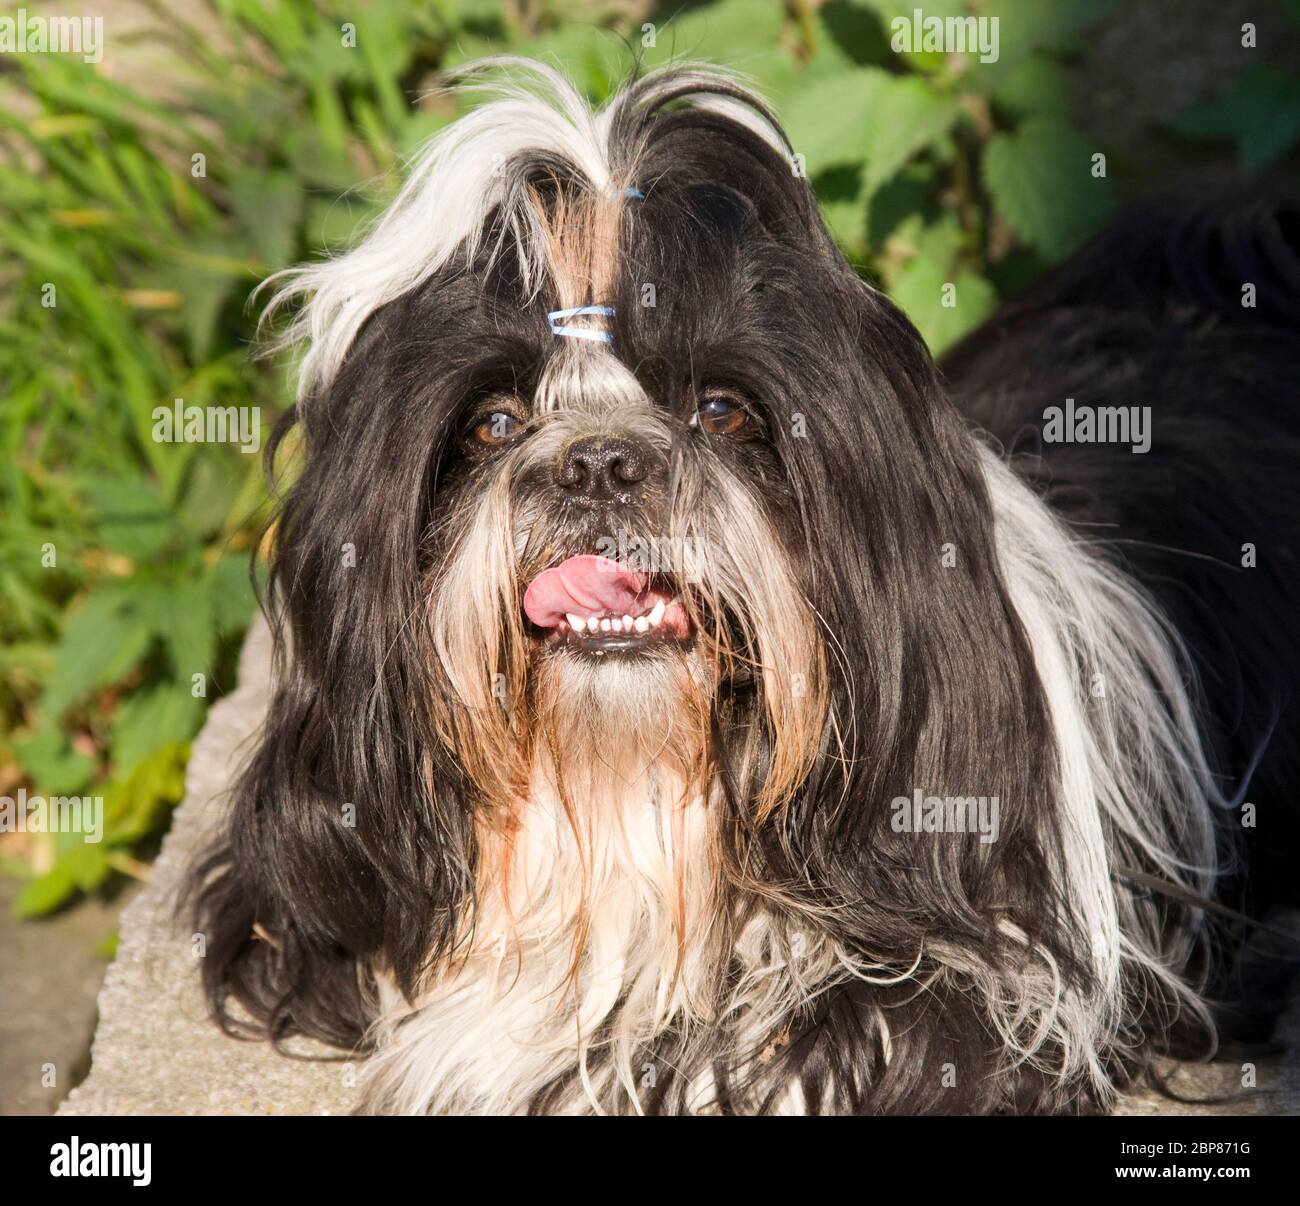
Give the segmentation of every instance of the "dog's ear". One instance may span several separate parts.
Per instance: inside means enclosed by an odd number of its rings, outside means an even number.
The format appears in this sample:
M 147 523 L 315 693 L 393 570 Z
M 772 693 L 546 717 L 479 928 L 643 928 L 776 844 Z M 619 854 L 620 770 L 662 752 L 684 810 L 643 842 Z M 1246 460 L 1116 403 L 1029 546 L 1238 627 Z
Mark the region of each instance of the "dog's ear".
M 866 287 L 841 260 L 827 261 L 819 236 L 809 235 L 804 283 L 795 301 L 803 320 L 781 336 L 797 347 L 804 388 L 791 370 L 781 406 L 799 408 L 772 423 L 776 447 L 795 498 L 806 591 L 825 642 L 829 708 L 819 756 L 800 791 L 763 826 L 738 825 L 737 859 L 762 857 L 754 877 L 789 887 L 839 947 L 864 964 L 933 978 L 928 1005 L 945 1000 L 950 1034 L 969 1030 L 968 1050 L 998 1050 L 991 1033 L 1033 996 L 1049 1016 L 1055 1004 L 1023 972 L 1031 958 L 1072 984 L 1088 981 L 1087 944 L 1067 896 L 1053 731 L 1034 656 L 1000 565 L 994 510 L 979 447 L 945 397 L 919 334 L 890 302 Z M 900 1067 L 938 1071 L 951 1045 L 931 1018 L 923 1026 L 905 988 L 831 992 L 814 1013 L 838 1032 L 828 1038 L 878 1061 L 892 1048 L 895 1069 L 874 1068 L 874 1100 L 907 1104 Z M 996 832 L 918 832 L 896 800 L 911 802 L 920 797 L 990 801 Z M 825 1089 L 817 1056 L 808 1049 L 809 1101 Z M 1002 969 L 971 994 L 953 987 L 989 966 Z M 732 782 L 734 806 L 742 816 L 756 785 Z M 883 1003 L 898 1006 L 889 1024 L 878 1009 Z M 860 1065 L 843 1084 L 866 1084 Z M 793 1043 L 782 1067 L 806 1049 Z M 902 1026 L 890 1040 L 881 1025 Z M 735 765 L 763 766 L 750 756 Z
M 832 711 L 828 750 L 801 803 L 818 818 L 812 830 L 825 836 L 813 855 L 839 865 L 831 881 L 858 865 L 858 886 L 871 892 L 873 922 L 888 932 L 890 916 L 917 917 L 941 905 L 966 940 L 982 941 L 996 910 L 1011 910 L 1027 925 L 1042 917 L 1050 883 L 1047 847 L 1055 842 L 1050 795 L 1056 776 L 1047 708 L 1033 655 L 1002 574 L 992 504 L 975 442 L 942 394 L 919 336 L 890 303 L 859 288 L 857 300 L 846 290 L 864 346 L 856 365 L 835 374 L 847 390 L 824 397 L 819 413 L 808 414 L 804 439 L 786 441 L 785 457 L 802 483 L 812 602 L 821 616 L 829 646 Z M 1001 807 L 998 840 L 981 842 L 977 835 L 917 835 L 895 832 L 893 800 L 923 796 L 997 798 Z
M 365 1026 L 357 965 L 378 956 L 408 991 L 429 959 L 452 944 L 472 875 L 473 839 L 464 789 L 453 766 L 439 759 L 423 701 L 432 698 L 422 586 L 433 460 L 444 418 L 437 399 L 414 393 L 396 348 L 410 341 L 410 329 L 428 323 L 427 297 L 397 301 L 374 317 L 333 381 L 299 405 L 302 466 L 276 515 L 268 603 L 278 642 L 280 674 L 259 744 L 235 788 L 227 830 L 197 877 L 198 927 L 210 937 L 204 976 L 219 1012 L 233 993 L 278 1035 L 299 1030 L 354 1044 Z

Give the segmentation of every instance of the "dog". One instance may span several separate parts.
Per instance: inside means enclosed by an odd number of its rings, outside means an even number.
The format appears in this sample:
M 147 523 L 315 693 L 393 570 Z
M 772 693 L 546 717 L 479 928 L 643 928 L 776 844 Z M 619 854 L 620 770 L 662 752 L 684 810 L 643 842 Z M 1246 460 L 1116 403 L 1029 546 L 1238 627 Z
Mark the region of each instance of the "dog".
M 302 1033 L 365 1055 L 362 1110 L 383 1113 L 1071 1113 L 1103 1111 L 1179 1044 L 1213 1045 L 1214 900 L 1245 901 L 1242 834 L 1254 827 L 1285 873 L 1295 742 L 1300 284 L 1295 215 L 1261 205 L 1150 212 L 1120 224 L 953 351 L 941 375 L 914 327 L 836 249 L 774 114 L 727 73 L 684 65 L 638 77 L 594 112 L 557 71 L 513 59 L 468 82 L 494 93 L 428 145 L 393 203 L 354 250 L 275 278 L 268 314 L 294 311 L 280 342 L 301 348 L 299 396 L 267 455 L 293 430 L 301 465 L 278 503 L 266 605 L 280 638 L 275 696 L 218 840 L 193 870 L 195 926 L 208 937 L 203 979 L 214 1014 L 231 1031 L 282 1040 Z M 1143 439 L 1103 445 L 1077 418 L 1083 406 L 1150 408 Z M 1257 887 L 1251 908 L 1285 902 Z

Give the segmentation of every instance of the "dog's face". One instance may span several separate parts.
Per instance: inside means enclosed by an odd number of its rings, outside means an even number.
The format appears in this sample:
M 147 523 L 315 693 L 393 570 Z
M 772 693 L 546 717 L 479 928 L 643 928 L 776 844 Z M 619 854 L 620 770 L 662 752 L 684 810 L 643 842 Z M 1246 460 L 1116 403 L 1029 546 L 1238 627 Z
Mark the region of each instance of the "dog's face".
M 797 282 L 800 247 L 782 247 L 747 196 L 646 156 L 639 161 L 645 197 L 596 197 L 581 179 L 527 178 L 529 216 L 546 249 L 542 288 L 527 290 L 516 268 L 524 249 L 486 241 L 476 290 L 491 302 L 462 339 L 475 352 L 434 453 L 438 465 L 426 543 L 429 613 L 436 659 L 457 701 L 444 733 L 489 799 L 522 797 L 539 762 L 581 796 L 634 781 L 654 766 L 697 788 L 710 767 L 710 725 L 731 723 L 738 707 L 761 728 L 770 763 L 758 808 L 774 808 L 803 781 L 821 738 L 825 717 L 825 638 L 810 598 L 813 546 L 790 442 L 807 438 L 807 394 L 776 347 L 822 359 Z M 548 313 L 594 303 L 613 313 L 548 320 Z

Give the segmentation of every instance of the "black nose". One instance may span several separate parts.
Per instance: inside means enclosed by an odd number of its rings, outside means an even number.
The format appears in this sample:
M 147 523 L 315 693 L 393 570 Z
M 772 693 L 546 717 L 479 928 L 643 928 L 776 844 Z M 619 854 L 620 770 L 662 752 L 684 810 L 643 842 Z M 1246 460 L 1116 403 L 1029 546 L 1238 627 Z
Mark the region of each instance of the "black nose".
M 556 482 L 569 501 L 588 506 L 601 501 L 631 502 L 648 475 L 651 455 L 647 448 L 631 440 L 620 437 L 592 437 L 575 441 L 565 450 L 557 470 Z

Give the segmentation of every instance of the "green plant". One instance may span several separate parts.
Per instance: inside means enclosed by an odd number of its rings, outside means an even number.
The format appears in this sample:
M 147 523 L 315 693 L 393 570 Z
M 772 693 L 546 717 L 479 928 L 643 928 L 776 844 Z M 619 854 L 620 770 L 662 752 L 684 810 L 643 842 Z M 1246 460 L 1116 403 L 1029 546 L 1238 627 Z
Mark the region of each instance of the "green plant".
M 456 102 L 424 93 L 439 69 L 500 50 L 529 54 L 560 65 L 597 101 L 609 95 L 639 57 L 645 67 L 696 57 L 735 66 L 771 97 L 846 254 L 898 299 L 937 351 L 980 322 L 1008 289 L 1075 245 L 1108 211 L 1109 181 L 1089 171 L 1090 146 L 1066 123 L 1058 60 L 1101 4 L 990 0 L 978 12 L 1003 18 L 999 61 L 890 49 L 891 22 L 915 6 L 883 0 L 725 0 L 671 7 L 613 0 L 595 14 L 583 3 L 501 4 L 486 0 L 372 0 L 364 6 L 302 0 L 208 0 L 200 27 L 159 0 L 147 0 L 174 58 L 174 94 L 164 102 L 72 58 L 36 54 L 6 59 L 0 79 L 0 229 L 4 299 L 0 306 L 0 512 L 0 793 L 103 794 L 107 827 L 98 847 L 63 833 L 0 846 L 5 868 L 28 878 L 17 909 L 35 915 L 138 867 L 136 859 L 181 795 L 187 750 L 211 699 L 232 684 L 236 651 L 254 606 L 246 572 L 264 499 L 259 460 L 221 443 L 160 443 L 153 438 L 156 408 L 173 405 L 259 407 L 265 429 L 290 395 L 285 373 L 250 364 L 249 290 L 271 270 L 340 243 L 393 193 L 405 158 L 456 113 Z M 963 4 L 935 0 L 926 11 L 958 14 Z
M 1273 167 L 1300 144 L 1300 78 L 1265 61 L 1255 64 L 1215 95 L 1193 103 L 1172 122 L 1173 133 L 1192 142 L 1230 142 L 1242 167 L 1252 171 Z M 1243 50 L 1257 51 L 1260 33 L 1259 22 L 1244 22 L 1240 30 Z M 1300 0 L 1281 0 L 1278 9 L 1292 27 L 1300 27 Z M 1272 20 L 1262 24 L 1270 38 L 1278 32 Z

